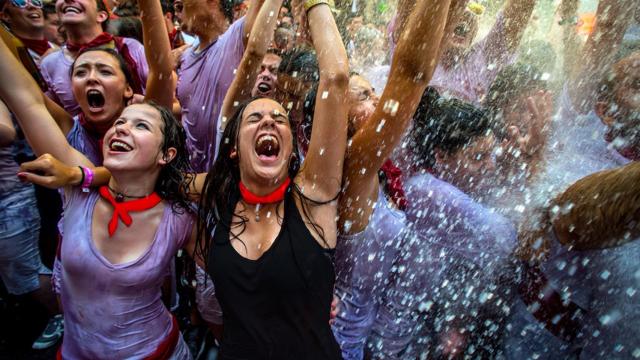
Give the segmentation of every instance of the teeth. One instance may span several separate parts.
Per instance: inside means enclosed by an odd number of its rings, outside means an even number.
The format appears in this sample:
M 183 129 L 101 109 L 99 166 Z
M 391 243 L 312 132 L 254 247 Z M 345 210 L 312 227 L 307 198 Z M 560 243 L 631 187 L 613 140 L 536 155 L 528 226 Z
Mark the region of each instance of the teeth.
M 132 147 L 127 144 L 123 142 L 119 141 L 116 140 L 111 143 L 111 150 L 119 151 L 123 149 L 123 150 L 127 151 L 131 151 L 132 149 Z
M 77 14 L 81 12 L 77 9 L 72 7 L 68 7 L 64 9 L 64 13 L 68 13 L 72 12 Z
M 264 135 L 258 139 L 258 143 L 257 144 L 258 146 L 262 145 L 265 141 L 269 141 L 273 142 L 277 144 L 277 142 L 276 138 L 270 135 Z

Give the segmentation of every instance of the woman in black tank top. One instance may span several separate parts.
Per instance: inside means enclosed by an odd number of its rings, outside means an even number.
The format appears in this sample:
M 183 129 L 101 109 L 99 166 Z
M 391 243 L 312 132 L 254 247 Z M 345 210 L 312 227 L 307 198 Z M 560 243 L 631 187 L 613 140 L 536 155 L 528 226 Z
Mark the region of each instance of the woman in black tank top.
M 226 125 L 217 159 L 206 178 L 200 198 L 198 237 L 194 255 L 206 264 L 207 271 L 214 281 L 224 320 L 220 359 L 340 359 L 340 350 L 331 332 L 329 317 L 335 276 L 331 256 L 336 243 L 337 196 L 341 189 L 342 167 L 346 146 L 347 112 L 348 60 L 329 6 L 322 2 L 315 5 L 310 2 L 307 11 L 310 32 L 317 52 L 320 72 L 318 105 L 314 121 L 313 136 L 305 162 L 300 166 L 291 125 L 286 110 L 276 101 L 264 98 L 252 99 L 238 108 Z

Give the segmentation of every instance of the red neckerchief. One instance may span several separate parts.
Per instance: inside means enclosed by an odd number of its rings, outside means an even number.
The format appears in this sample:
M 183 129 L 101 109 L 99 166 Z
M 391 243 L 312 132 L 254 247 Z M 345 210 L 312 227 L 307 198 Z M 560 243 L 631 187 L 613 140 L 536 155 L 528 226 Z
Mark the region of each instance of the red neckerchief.
M 29 49 L 35 52 L 40 56 L 43 56 L 51 47 L 50 43 L 45 39 L 36 40 L 23 38 L 22 37 L 18 37 L 23 44 Z
M 240 180 L 239 187 L 240 191 L 243 201 L 250 205 L 263 204 L 269 204 L 278 202 L 282 200 L 289 185 L 291 180 L 288 176 L 283 183 L 279 187 L 269 194 L 263 196 L 259 196 L 252 193 Z
M 132 84 L 130 84 L 134 92 L 138 94 L 142 94 L 142 82 L 138 72 L 138 66 L 128 50 L 128 46 L 124 43 L 124 39 L 121 37 L 116 37 L 106 32 L 103 32 L 88 43 L 84 44 L 74 44 L 69 42 L 65 45 L 69 51 L 75 53 L 80 54 L 88 49 L 102 46 L 113 42 L 117 50 L 124 59 L 132 78 Z
M 141 199 L 137 199 L 129 201 L 124 201 L 120 202 L 116 200 L 110 192 L 107 186 L 102 186 L 99 190 L 100 195 L 105 199 L 110 202 L 114 209 L 111 219 L 108 225 L 109 237 L 113 236 L 118 226 L 118 219 L 119 217 L 126 226 L 130 226 L 132 222 L 132 219 L 128 212 L 134 211 L 138 212 L 150 209 L 154 207 L 162 200 L 156 192 L 153 193 Z
M 178 34 L 178 29 L 174 27 L 172 31 L 168 34 L 170 43 L 172 49 L 175 48 L 175 41 L 176 37 Z
M 407 208 L 408 204 L 403 187 L 402 175 L 402 171 L 396 166 L 393 163 L 389 158 L 384 163 L 380 169 L 380 171 L 384 173 L 386 179 L 385 184 L 385 189 L 387 193 L 396 206 L 401 210 L 405 210 Z

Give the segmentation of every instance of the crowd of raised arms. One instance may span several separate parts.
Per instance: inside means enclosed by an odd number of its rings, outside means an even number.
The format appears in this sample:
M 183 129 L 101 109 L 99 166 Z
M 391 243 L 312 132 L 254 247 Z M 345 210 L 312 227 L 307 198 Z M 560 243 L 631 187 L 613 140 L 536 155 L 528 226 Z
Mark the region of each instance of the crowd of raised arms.
M 0 359 L 230 359 L 640 359 L 640 2 L 634 0 L 251 0 L 0 0 L 0 319 Z

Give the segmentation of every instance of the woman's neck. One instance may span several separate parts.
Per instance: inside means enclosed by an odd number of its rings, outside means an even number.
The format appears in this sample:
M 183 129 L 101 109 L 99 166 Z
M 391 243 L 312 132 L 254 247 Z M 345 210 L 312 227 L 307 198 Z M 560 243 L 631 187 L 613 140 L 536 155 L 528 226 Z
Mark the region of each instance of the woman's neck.
M 122 172 L 112 171 L 112 176 L 108 184 L 108 186 L 111 190 L 133 198 L 144 197 L 149 195 L 154 192 L 157 179 L 157 174 L 149 174 L 148 171 L 144 171 L 144 173 L 131 171 Z

